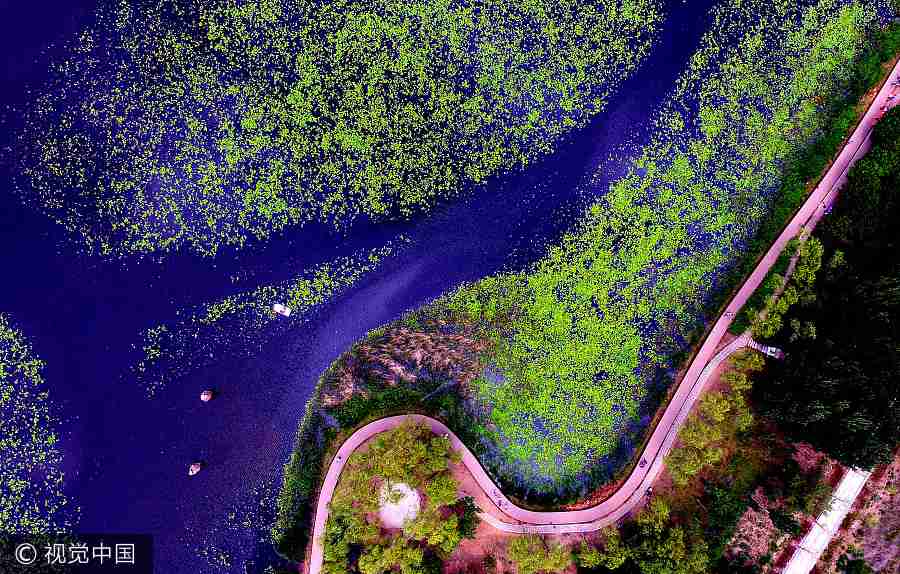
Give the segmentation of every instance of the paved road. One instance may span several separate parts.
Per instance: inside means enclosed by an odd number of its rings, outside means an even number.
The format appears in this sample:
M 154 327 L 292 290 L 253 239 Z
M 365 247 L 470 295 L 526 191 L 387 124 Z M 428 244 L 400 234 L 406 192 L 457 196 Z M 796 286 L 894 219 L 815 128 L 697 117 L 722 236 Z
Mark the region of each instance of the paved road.
M 863 471 L 856 469 L 850 469 L 844 475 L 831 497 L 828 509 L 818 516 L 807 533 L 803 538 L 785 568 L 782 574 L 808 574 L 813 568 L 828 546 L 834 534 L 838 531 L 871 474 L 869 471 Z
M 501 531 L 519 533 L 554 533 L 594 531 L 613 523 L 639 505 L 647 488 L 653 483 L 662 470 L 665 458 L 674 444 L 679 429 L 704 389 L 711 372 L 733 352 L 749 344 L 749 334 L 739 337 L 717 353 L 717 348 L 735 316 L 762 281 L 789 241 L 803 231 L 811 231 L 834 200 L 840 187 L 846 182 L 848 169 L 869 149 L 872 128 L 888 106 L 894 105 L 888 98 L 899 90 L 891 83 L 900 77 L 900 60 L 835 161 L 807 199 L 763 257 L 718 318 L 691 363 L 645 446 L 641 458 L 649 463 L 643 467 L 636 465 L 630 476 L 611 497 L 592 507 L 573 511 L 537 512 L 518 507 L 508 500 L 488 476 L 474 455 L 439 421 L 418 414 L 384 418 L 362 427 L 343 443 L 329 467 L 318 498 L 308 570 L 308 574 L 319 574 L 323 561 L 323 550 L 320 540 L 328 514 L 328 505 L 347 457 L 359 446 L 376 434 L 393 428 L 408 418 L 425 423 L 436 433 L 449 435 L 454 446 L 463 453 L 463 461 L 483 491 L 511 521 L 503 521 L 489 513 L 482 513 L 482 519 Z

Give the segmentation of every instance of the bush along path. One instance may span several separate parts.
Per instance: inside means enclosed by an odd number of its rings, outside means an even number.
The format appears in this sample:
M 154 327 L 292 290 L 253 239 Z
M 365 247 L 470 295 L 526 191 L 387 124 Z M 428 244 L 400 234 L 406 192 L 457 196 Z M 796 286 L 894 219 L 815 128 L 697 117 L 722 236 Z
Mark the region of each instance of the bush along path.
M 816 187 L 797 211 L 719 316 L 689 366 L 644 446 L 640 464 L 636 465 L 627 479 L 609 498 L 592 507 L 573 511 L 539 512 L 518 507 L 508 500 L 489 477 L 471 451 L 440 421 L 421 415 L 405 415 L 383 418 L 362 427 L 345 440 L 332 460 L 320 489 L 316 507 L 307 573 L 318 574 L 323 563 L 321 536 L 328 516 L 328 504 L 346 460 L 353 451 L 373 436 L 395 427 L 409 418 L 426 425 L 437 434 L 447 434 L 454 448 L 462 453 L 462 460 L 482 490 L 512 522 L 508 522 L 487 513 L 481 513 L 482 519 L 501 531 L 516 533 L 572 533 L 598 530 L 616 521 L 641 504 L 650 486 L 663 469 L 665 457 L 672 449 L 679 429 L 703 392 L 710 375 L 718 365 L 736 351 L 750 345 L 752 339 L 747 332 L 716 352 L 734 318 L 766 277 L 792 239 L 810 232 L 829 209 L 842 185 L 846 183 L 848 170 L 869 150 L 871 133 L 877 121 L 892 104 L 894 87 L 889 80 L 880 89 L 846 144 Z M 900 77 L 900 60 L 891 69 L 890 78 Z

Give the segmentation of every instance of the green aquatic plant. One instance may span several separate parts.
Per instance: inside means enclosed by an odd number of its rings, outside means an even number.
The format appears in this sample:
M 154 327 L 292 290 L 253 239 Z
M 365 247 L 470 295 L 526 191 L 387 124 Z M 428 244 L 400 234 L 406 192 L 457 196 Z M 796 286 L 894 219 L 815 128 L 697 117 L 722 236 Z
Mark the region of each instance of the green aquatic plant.
M 106 254 L 155 253 L 185 247 L 210 256 L 223 246 L 241 246 L 251 239 L 263 240 L 288 226 L 317 221 L 342 228 L 357 220 L 413 215 L 495 174 L 524 166 L 551 151 L 559 139 L 600 112 L 618 85 L 646 57 L 662 15 L 656 0 L 553 0 L 464 2 L 445 0 L 424 2 L 353 0 L 314 2 L 306 0 L 262 0 L 174 4 L 120 1 L 99 13 L 97 26 L 81 35 L 68 58 L 56 68 L 60 79 L 37 100 L 28 116 L 23 158 L 28 187 L 42 208 L 82 239 L 90 250 Z
M 35 356 L 29 343 L 7 315 L 0 313 L 0 534 L 36 535 L 49 534 L 70 530 L 78 514 L 65 493 L 65 476 L 62 469 L 63 455 L 60 449 L 59 422 L 49 402 L 49 393 L 42 375 L 45 363 Z
M 150 397 L 155 395 L 186 370 L 220 359 L 224 352 L 256 352 L 278 332 L 289 326 L 296 326 L 299 321 L 307 321 L 317 309 L 358 283 L 363 277 L 379 268 L 385 260 L 398 252 L 409 241 L 402 235 L 393 241 L 367 251 L 360 250 L 350 256 L 340 257 L 313 267 L 289 280 L 274 284 L 265 285 L 211 302 L 186 312 L 186 318 L 170 324 L 159 324 L 145 330 L 139 359 L 131 371 Z M 291 309 L 290 317 L 286 318 L 275 314 L 272 307 L 277 302 Z
M 500 374 L 477 380 L 477 394 L 489 415 L 486 435 L 503 449 L 503 466 L 492 469 L 499 475 L 539 491 L 576 490 L 588 472 L 628 442 L 628 427 L 639 424 L 639 405 L 655 382 L 665 382 L 675 370 L 674 356 L 688 347 L 690 335 L 700 329 L 747 245 L 770 210 L 784 168 L 807 145 L 820 136 L 829 119 L 829 103 L 848 89 L 852 68 L 877 20 L 873 3 L 824 0 L 809 3 L 732 0 L 713 10 L 713 23 L 659 115 L 651 142 L 641 150 L 628 173 L 586 212 L 585 219 L 528 272 L 489 278 L 451 293 L 443 303 L 449 316 L 482 325 L 497 351 L 490 357 Z

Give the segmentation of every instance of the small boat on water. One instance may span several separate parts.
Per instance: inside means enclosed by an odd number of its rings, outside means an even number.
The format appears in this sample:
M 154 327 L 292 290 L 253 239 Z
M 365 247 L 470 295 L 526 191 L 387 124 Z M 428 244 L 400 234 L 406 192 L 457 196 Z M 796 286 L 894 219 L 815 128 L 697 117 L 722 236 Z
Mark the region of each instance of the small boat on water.
M 275 303 L 272 307 L 273 312 L 277 314 L 281 315 L 285 317 L 289 317 L 292 311 L 291 308 L 279 303 Z
M 214 397 L 214 391 L 210 389 L 208 389 L 201 392 L 200 397 L 201 401 L 206 402 L 207 402 L 211 401 Z
M 188 473 L 189 476 L 193 476 L 199 473 L 202 468 L 202 463 L 199 462 L 195 462 L 190 465 Z

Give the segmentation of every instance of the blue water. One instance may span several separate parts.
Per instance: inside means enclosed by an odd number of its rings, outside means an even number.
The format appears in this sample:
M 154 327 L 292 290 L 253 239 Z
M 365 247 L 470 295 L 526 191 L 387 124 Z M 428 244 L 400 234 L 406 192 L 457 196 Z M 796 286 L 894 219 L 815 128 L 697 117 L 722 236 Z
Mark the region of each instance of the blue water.
M 245 571 L 260 572 L 273 555 L 265 540 L 280 479 L 305 404 L 321 372 L 359 336 L 455 286 L 506 268 L 518 268 L 542 255 L 545 246 L 567 228 L 584 203 L 622 170 L 624 160 L 606 162 L 610 154 L 642 141 L 643 129 L 697 44 L 711 0 L 672 3 L 662 36 L 642 69 L 624 83 L 604 114 L 565 141 L 553 156 L 522 173 L 503 177 L 419 221 L 358 227 L 343 236 L 311 227 L 287 233 L 244 254 L 224 253 L 212 261 L 181 254 L 159 263 L 147 261 L 105 262 L 80 256 L 57 226 L 22 205 L 11 193 L 11 172 L 4 171 L 0 216 L 1 311 L 12 315 L 47 364 L 45 377 L 63 418 L 68 493 L 83 510 L 79 529 L 86 532 L 147 532 L 155 535 L 156 572 L 163 574 Z M 176 318 L 176 310 L 263 283 L 285 279 L 314 264 L 387 242 L 403 232 L 412 244 L 346 294 L 333 301 L 312 320 L 269 344 L 253 357 L 235 357 L 192 371 L 151 400 L 127 374 L 141 330 Z M 0 43 L 6 66 L 1 93 L 6 140 L 17 125 L 16 107 L 28 104 L 30 86 L 38 86 L 47 75 L 46 46 L 64 42 L 90 21 L 94 3 L 50 0 L 4 3 Z M 229 567 L 212 567 L 197 549 L 220 547 L 231 557 Z M 197 400 L 201 388 L 215 386 L 222 396 L 208 405 Z M 197 458 L 208 462 L 204 471 L 194 479 L 186 476 L 187 465 Z M 246 285 L 233 285 L 230 275 L 253 270 Z M 595 187 L 584 183 L 601 163 L 604 176 Z

